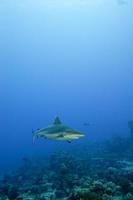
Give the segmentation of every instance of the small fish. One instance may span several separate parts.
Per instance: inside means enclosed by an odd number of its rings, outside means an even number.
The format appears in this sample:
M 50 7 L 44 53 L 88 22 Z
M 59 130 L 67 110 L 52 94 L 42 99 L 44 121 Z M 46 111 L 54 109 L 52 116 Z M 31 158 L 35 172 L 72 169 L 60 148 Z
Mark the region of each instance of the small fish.
M 127 5 L 129 3 L 125 0 L 117 0 L 119 6 L 120 5 Z
M 60 119 L 58 118 L 60 117 L 56 117 L 53 124 L 46 128 L 38 129 L 40 130 L 33 131 L 33 142 L 34 142 L 36 138 L 40 138 L 49 139 L 55 140 L 66 141 L 70 143 L 73 140 L 80 139 L 78 138 L 84 137 L 84 134 L 65 125 L 61 123 Z
M 88 122 L 86 122 L 82 125 L 86 126 L 90 126 L 91 124 Z

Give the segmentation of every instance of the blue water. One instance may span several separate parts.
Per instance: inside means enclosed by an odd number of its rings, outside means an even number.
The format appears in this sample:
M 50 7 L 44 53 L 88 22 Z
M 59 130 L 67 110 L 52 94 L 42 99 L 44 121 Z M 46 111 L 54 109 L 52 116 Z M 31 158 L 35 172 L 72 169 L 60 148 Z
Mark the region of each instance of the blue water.
M 76 145 L 90 143 L 91 140 L 98 141 L 110 137 L 114 134 L 129 135 L 127 121 L 133 118 L 133 43 L 132 39 L 133 33 L 133 2 L 129 0 L 128 2 L 122 3 L 112 0 L 98 0 L 94 1 L 86 0 L 82 1 L 76 0 L 69 0 L 65 1 L 57 0 L 53 1 L 33 0 L 14 0 L 10 1 L 0 0 L 0 100 L 0 170 L 7 169 L 17 165 L 24 156 L 36 156 L 42 154 L 46 154 L 59 149 L 71 148 Z M 62 122 L 86 133 L 86 138 L 71 143 L 39 140 L 33 145 L 32 142 L 32 129 L 44 127 L 52 123 L 52 122 L 57 115 L 61 118 Z M 91 125 L 87 127 L 82 124 L 88 121 Z

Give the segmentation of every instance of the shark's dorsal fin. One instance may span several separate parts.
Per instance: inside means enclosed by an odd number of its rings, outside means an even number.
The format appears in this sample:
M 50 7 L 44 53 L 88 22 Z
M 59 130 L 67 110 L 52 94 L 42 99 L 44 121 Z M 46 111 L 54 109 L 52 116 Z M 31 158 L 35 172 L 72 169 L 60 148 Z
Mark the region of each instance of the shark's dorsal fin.
M 61 123 L 61 122 L 58 116 L 55 118 L 55 119 L 53 124 L 56 125 L 62 124 Z

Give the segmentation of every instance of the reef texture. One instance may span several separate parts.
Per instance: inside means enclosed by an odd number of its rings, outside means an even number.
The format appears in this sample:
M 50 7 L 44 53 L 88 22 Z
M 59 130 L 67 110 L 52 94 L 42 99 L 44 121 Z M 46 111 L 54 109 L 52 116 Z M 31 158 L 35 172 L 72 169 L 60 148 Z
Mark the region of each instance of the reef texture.
M 95 144 L 86 146 L 76 147 L 71 147 L 69 151 L 63 152 L 57 152 L 51 155 L 47 158 L 43 157 L 37 159 L 24 158 L 22 164 L 20 168 L 14 171 L 9 172 L 1 177 L 0 182 L 0 200 L 133 200 L 133 169 L 132 146 L 130 140 L 127 147 L 128 140 L 126 139 L 115 138 L 103 144 Z M 121 146 L 121 152 L 119 149 Z

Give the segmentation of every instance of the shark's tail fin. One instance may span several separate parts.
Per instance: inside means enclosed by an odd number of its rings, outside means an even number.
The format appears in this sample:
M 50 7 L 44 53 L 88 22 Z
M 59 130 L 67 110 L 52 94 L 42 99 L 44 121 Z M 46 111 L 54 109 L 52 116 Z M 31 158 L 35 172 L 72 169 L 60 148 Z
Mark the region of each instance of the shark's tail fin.
M 33 130 L 32 131 L 32 142 L 34 145 L 36 137 Z

